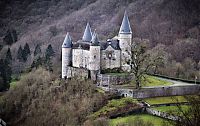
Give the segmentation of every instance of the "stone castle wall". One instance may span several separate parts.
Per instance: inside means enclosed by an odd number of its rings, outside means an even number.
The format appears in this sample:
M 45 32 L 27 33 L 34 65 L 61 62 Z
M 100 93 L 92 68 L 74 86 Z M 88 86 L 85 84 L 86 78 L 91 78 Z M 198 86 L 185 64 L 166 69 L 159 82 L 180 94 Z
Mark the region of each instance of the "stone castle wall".
M 102 50 L 101 53 L 101 69 L 104 69 L 111 68 L 109 69 L 118 68 L 121 66 L 121 52 L 122 51 L 118 50 L 113 49 L 110 45 L 106 50 Z
M 133 80 L 133 75 L 127 75 L 129 74 L 125 75 L 119 75 L 121 76 L 117 75 L 110 75 L 104 74 L 100 74 L 98 75 L 97 76 L 97 82 L 99 86 L 105 86 L 114 85 L 118 85 L 128 83 L 132 80 Z
M 88 75 L 89 71 L 87 69 L 79 68 L 72 67 L 68 66 L 67 69 L 67 78 L 75 77 L 80 78 L 88 78 L 89 76 L 88 77 L 89 73 Z

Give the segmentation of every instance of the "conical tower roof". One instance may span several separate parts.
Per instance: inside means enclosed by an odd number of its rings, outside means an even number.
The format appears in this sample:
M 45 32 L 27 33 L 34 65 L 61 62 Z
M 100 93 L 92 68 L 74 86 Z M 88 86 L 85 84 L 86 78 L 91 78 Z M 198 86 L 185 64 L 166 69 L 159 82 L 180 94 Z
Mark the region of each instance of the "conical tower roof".
M 99 41 L 98 36 L 96 32 L 97 31 L 94 31 L 91 42 L 92 42 L 92 46 L 98 46 L 99 45 Z
M 124 34 L 122 33 L 127 34 L 132 33 L 132 32 L 129 21 L 127 14 L 127 12 L 125 11 L 122 23 L 120 29 L 119 33 L 121 33 Z
M 87 23 L 87 25 L 85 29 L 84 34 L 82 38 L 83 41 L 87 41 L 90 42 L 92 38 L 92 34 L 91 29 L 89 23 Z
M 72 41 L 70 36 L 68 32 L 64 40 L 62 47 L 65 48 L 71 48 L 72 46 Z

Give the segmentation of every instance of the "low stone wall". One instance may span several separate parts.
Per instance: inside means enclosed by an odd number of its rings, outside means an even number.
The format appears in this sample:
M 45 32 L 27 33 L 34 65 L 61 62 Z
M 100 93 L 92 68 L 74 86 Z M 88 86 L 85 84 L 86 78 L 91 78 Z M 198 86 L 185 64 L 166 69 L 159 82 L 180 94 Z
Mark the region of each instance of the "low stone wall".
M 104 74 L 101 74 L 97 75 L 97 84 L 100 86 L 105 86 L 114 85 L 118 85 L 130 82 L 133 78 L 133 77 L 132 73 L 130 76 L 129 74 L 125 75 L 112 75 Z
M 80 78 L 88 78 L 89 76 L 88 77 L 89 73 L 88 75 L 89 71 L 86 69 L 81 68 L 69 67 L 68 65 L 67 70 L 67 78 L 75 77 Z
M 171 86 L 157 87 L 147 88 L 143 88 L 139 90 L 134 89 L 130 90 L 132 89 L 112 89 L 115 90 L 120 96 L 124 96 L 127 97 L 125 96 L 136 98 L 144 98 L 153 97 L 168 96 L 185 95 L 192 95 L 196 94 L 194 95 L 200 94 L 200 85 L 186 85 L 184 86 Z
M 146 108 L 146 112 L 149 114 L 157 116 L 163 118 L 173 120 L 177 120 L 180 118 L 177 116 L 171 115 L 168 113 L 163 112 L 149 108 Z

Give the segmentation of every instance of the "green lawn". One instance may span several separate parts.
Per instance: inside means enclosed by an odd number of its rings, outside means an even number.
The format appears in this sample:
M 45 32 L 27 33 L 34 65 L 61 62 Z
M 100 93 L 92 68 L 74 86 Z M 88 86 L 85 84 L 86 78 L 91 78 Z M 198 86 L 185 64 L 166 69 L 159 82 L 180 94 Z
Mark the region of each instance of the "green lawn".
M 157 86 L 168 86 L 173 84 L 174 83 L 170 82 L 156 78 L 156 77 L 148 75 L 147 76 L 146 74 L 145 79 L 143 79 L 141 83 L 142 83 L 142 87 L 146 87 Z M 117 85 L 114 87 L 123 88 L 135 88 L 135 82 L 133 79 L 129 84 Z
M 159 107 L 155 107 L 152 109 L 158 110 L 163 112 L 167 112 L 171 113 L 176 114 L 180 111 L 177 106 L 163 106 Z M 183 111 L 188 111 L 190 107 L 189 105 L 182 105 L 180 106 Z
M 172 103 L 183 102 L 187 102 L 187 100 L 183 97 L 185 96 L 173 96 L 169 97 L 160 97 L 148 98 L 142 99 L 151 105 L 156 104 Z
M 99 115 L 104 115 L 109 112 L 112 111 L 116 110 L 127 105 L 128 104 L 133 103 L 137 103 L 139 102 L 135 99 L 131 98 L 126 97 L 128 98 L 114 99 L 109 101 L 107 105 L 102 108 L 98 111 L 92 114 L 91 117 L 95 118 L 101 116 Z
M 109 124 L 109 126 L 116 126 L 123 123 L 123 124 L 129 122 L 130 120 L 134 121 L 134 120 L 139 118 L 143 120 L 144 122 L 148 122 L 148 121 L 154 124 L 154 126 L 161 126 L 163 122 L 164 121 L 166 120 L 152 115 L 146 114 L 138 114 L 136 115 L 132 115 L 123 117 L 119 117 L 115 119 L 110 119 Z
M 166 86 L 171 85 L 174 83 L 170 82 L 156 78 L 156 77 L 148 75 L 144 76 L 147 78 L 145 79 L 143 79 L 142 82 L 142 86 L 144 87 L 147 86 L 145 87 L 156 86 Z

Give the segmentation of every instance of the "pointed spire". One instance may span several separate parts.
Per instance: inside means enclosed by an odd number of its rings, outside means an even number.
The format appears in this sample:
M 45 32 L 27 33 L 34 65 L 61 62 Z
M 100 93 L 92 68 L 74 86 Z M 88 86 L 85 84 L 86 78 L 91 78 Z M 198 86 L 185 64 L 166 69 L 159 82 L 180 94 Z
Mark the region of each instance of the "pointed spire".
M 82 38 L 83 41 L 87 41 L 90 42 L 92 38 L 92 34 L 91 29 L 89 23 L 87 23 L 87 25 L 85 29 L 84 34 Z
M 132 33 L 132 32 L 129 21 L 127 14 L 127 12 L 125 11 L 122 23 L 120 29 L 119 33 L 123 33 L 121 34 L 126 33 L 124 34 Z
M 96 29 L 93 34 L 92 39 L 91 41 L 93 46 L 98 46 L 99 45 L 99 41 L 98 36 L 96 32 Z
M 71 48 L 72 46 L 72 41 L 70 36 L 68 32 L 67 33 L 67 34 L 64 40 L 62 47 L 65 48 Z

